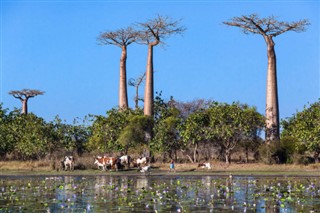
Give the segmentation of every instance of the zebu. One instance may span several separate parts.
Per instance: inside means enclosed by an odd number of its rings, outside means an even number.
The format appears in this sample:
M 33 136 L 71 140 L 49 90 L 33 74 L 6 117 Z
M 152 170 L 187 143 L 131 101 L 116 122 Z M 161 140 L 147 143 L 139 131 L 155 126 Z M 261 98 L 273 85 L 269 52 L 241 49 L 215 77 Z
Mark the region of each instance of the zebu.
M 105 170 L 106 164 L 106 159 L 104 157 L 98 156 L 96 157 L 95 157 L 94 161 L 94 165 L 97 165 L 98 169 L 102 168 L 102 170 Z
M 104 171 L 108 168 L 106 167 L 110 167 L 110 169 L 115 168 L 116 168 L 117 158 L 113 157 L 108 157 L 104 156 L 104 157 L 97 156 L 95 159 L 94 164 L 98 166 L 98 170 L 101 166 L 103 171 Z
M 128 155 L 124 155 L 119 158 L 120 160 L 120 164 L 123 166 L 127 166 L 127 168 L 130 168 L 131 157 Z
M 198 167 L 205 169 L 206 167 L 208 170 L 211 169 L 211 165 L 208 161 L 207 163 L 200 163 L 199 162 Z
M 149 158 L 147 157 L 141 157 L 137 159 L 135 164 L 136 164 L 137 167 L 141 168 L 142 165 L 147 165 L 145 164 L 149 163 Z
M 63 161 L 61 161 L 62 167 L 66 172 L 69 168 L 70 171 L 73 171 L 74 170 L 74 166 L 75 162 L 74 161 L 74 157 L 72 156 L 65 156 Z
M 140 169 L 140 173 L 141 171 L 142 173 L 150 175 L 151 171 L 151 165 L 150 164 L 146 166 L 145 166 Z

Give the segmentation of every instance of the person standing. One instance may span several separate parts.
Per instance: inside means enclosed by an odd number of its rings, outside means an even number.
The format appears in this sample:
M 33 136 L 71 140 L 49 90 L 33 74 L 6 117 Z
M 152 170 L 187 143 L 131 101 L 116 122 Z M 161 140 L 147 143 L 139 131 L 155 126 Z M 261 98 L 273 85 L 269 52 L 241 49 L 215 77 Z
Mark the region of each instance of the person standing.
M 173 158 L 170 163 L 170 173 L 171 171 L 175 172 L 175 168 L 174 161 Z

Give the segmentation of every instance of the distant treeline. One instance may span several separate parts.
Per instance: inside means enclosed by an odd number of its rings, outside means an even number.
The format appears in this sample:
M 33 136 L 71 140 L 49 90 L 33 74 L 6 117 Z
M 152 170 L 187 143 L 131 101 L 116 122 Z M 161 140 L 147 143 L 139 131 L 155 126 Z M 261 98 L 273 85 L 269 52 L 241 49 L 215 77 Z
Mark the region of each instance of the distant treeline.
M 281 140 L 268 145 L 261 136 L 265 128 L 265 117 L 258 112 L 255 107 L 235 102 L 231 104 L 223 103 L 207 100 L 197 100 L 190 102 L 178 102 L 174 100 L 164 101 L 159 94 L 155 99 L 153 118 L 143 115 L 143 108 L 123 110 L 115 109 L 108 110 L 105 116 L 88 116 L 82 121 L 76 118 L 72 124 L 66 124 L 57 116 L 54 121 L 48 122 L 32 113 L 24 114 L 17 110 L 11 111 L 0 106 L 0 156 L 2 160 L 24 160 L 55 159 L 69 153 L 80 156 L 86 153 L 93 154 L 106 154 L 110 155 L 127 154 L 139 156 L 144 155 L 149 155 L 158 161 L 166 162 L 171 159 L 181 162 L 222 161 L 229 163 L 233 161 L 247 162 L 252 161 L 262 161 L 266 163 L 305 163 L 318 162 L 320 150 L 320 101 L 309 105 L 299 112 L 281 122 L 282 126 Z M 148 128 L 152 127 L 151 136 Z

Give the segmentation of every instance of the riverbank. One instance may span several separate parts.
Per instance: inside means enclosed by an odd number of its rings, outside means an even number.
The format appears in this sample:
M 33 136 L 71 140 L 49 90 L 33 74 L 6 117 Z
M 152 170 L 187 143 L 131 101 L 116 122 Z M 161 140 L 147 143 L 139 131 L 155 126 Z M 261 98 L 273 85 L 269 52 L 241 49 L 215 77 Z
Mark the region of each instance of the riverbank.
M 232 174 L 237 175 L 275 176 L 320 176 L 320 164 L 300 165 L 292 164 L 274 165 L 270 165 L 258 163 L 240 164 L 235 163 L 229 165 L 220 162 L 216 163 L 212 163 L 212 169 L 202 169 L 197 167 L 197 164 L 186 163 L 180 164 L 175 164 L 175 172 L 169 171 L 169 164 L 156 163 L 152 165 L 151 175 L 217 175 L 224 176 Z M 119 171 L 103 171 L 96 169 L 76 169 L 73 171 L 58 171 L 53 169 L 50 165 L 36 161 L 0 161 L 0 175 L 73 175 L 144 175 L 139 172 L 137 168 L 132 168 Z

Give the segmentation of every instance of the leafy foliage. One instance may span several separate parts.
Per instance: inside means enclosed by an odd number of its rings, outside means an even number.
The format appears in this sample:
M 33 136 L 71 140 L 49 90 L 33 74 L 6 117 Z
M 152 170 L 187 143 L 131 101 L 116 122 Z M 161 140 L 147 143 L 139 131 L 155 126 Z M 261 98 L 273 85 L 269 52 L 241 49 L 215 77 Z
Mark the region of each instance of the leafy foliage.
M 56 116 L 55 120 L 51 123 L 52 127 L 54 130 L 54 135 L 53 135 L 55 142 L 55 149 L 59 148 L 67 152 L 71 153 L 75 152 L 79 155 L 81 155 L 85 150 L 85 146 L 88 139 L 91 134 L 91 127 L 90 129 L 86 123 L 85 119 L 82 125 L 79 121 L 79 119 L 74 119 L 73 124 L 69 124 L 63 123 L 61 119 L 57 116 Z
M 95 151 L 103 152 L 122 151 L 125 149 L 123 145 L 118 142 L 118 140 L 122 132 L 129 122 L 130 115 L 141 114 L 141 110 L 132 111 L 134 110 L 122 110 L 120 111 L 116 109 L 112 109 L 107 112 L 107 117 L 101 116 L 96 116 L 92 126 L 92 134 L 90 138 L 86 147 L 92 151 L 97 150 Z
M 238 103 L 234 103 L 230 105 L 226 104 L 213 103 L 213 105 L 208 109 L 209 119 L 209 128 L 207 132 L 207 138 L 211 140 L 216 142 L 217 144 L 225 154 L 226 163 L 230 162 L 231 155 L 236 146 L 240 144 L 241 141 L 245 141 L 250 142 L 256 138 L 263 126 L 263 117 L 257 112 L 255 108 L 246 105 L 242 105 Z
M 299 150 L 304 149 L 308 151 L 313 153 L 315 159 L 317 162 L 320 152 L 320 101 L 319 101 L 312 104 L 308 107 L 304 107 L 303 111 L 297 113 L 290 118 L 282 121 L 283 131 L 283 136 L 290 136 L 294 138 L 298 141 L 296 148 Z
M 158 154 L 162 154 L 164 160 L 168 157 L 177 160 L 178 152 L 182 153 L 193 162 L 200 161 L 200 155 L 206 159 L 211 159 L 212 150 L 222 154 L 228 164 L 231 160 L 231 156 L 235 151 L 244 150 L 248 153 L 248 150 L 254 151 L 259 147 L 263 159 L 265 154 L 269 156 L 268 160 L 273 159 L 273 163 L 306 162 L 306 156 L 302 156 L 303 152 L 313 153 L 314 159 L 318 158 L 320 147 L 319 139 L 320 103 L 316 102 L 290 118 L 283 121 L 283 131 L 280 143 L 269 146 L 263 146 L 259 136 L 264 124 L 264 117 L 256 111 L 256 109 L 245 104 L 235 103 L 230 104 L 214 102 L 208 103 L 204 101 L 188 103 L 187 109 L 172 98 L 167 102 L 161 98 L 161 92 L 155 99 L 155 111 L 154 118 L 144 116 L 142 110 L 123 110 L 113 109 L 107 112 L 107 116 L 94 116 L 91 126 L 86 119 L 82 122 L 76 118 L 72 124 L 66 124 L 57 116 L 53 122 L 47 123 L 44 119 L 32 114 L 22 114 L 17 110 L 10 111 L 0 106 L 0 154 L 3 159 L 10 155 L 12 159 L 39 159 L 57 152 L 62 154 L 69 152 L 80 155 L 87 151 L 102 152 L 141 153 L 148 150 Z M 153 138 L 149 141 L 148 134 L 149 127 L 153 127 Z
M 152 126 L 150 117 L 142 115 L 131 115 L 128 119 L 128 123 L 121 132 L 119 136 L 118 143 L 119 141 L 120 150 L 118 151 L 124 151 L 126 155 L 128 153 L 129 148 L 134 148 L 136 152 L 142 153 L 144 149 L 148 149 L 148 144 L 146 144 L 146 132 L 149 126 Z
M 6 130 L 7 134 L 6 138 L 11 147 L 6 152 L 13 152 L 18 159 L 38 159 L 45 156 L 46 154 L 52 146 L 52 138 L 50 137 L 52 134 L 52 129 L 48 126 L 44 120 L 31 113 L 29 114 L 21 114 L 17 111 L 13 111 L 8 115 L 9 119 L 7 123 L 7 128 Z
M 11 136 L 9 133 L 8 124 L 10 119 L 8 113 L 7 115 L 8 109 L 4 109 L 2 108 L 2 104 L 0 104 L 0 156 L 4 156 L 7 153 L 12 151 L 14 147 L 13 141 L 11 139 L 10 141 Z
M 166 104 L 165 113 L 163 108 L 163 112 L 162 115 L 159 120 L 158 118 L 157 124 L 154 128 L 154 130 L 155 134 L 152 143 L 152 149 L 159 153 L 168 154 L 171 159 L 176 159 L 176 152 L 183 147 L 183 143 L 182 145 L 179 135 L 178 126 L 180 124 L 181 120 L 179 117 L 180 113 L 175 107 L 171 107 L 167 105 Z
M 188 147 L 189 149 L 193 149 L 193 154 L 192 161 L 197 163 L 198 159 L 197 155 L 198 151 L 198 147 L 201 142 L 205 142 L 207 137 L 206 138 L 207 131 L 206 131 L 209 124 L 209 118 L 206 112 L 207 111 L 201 111 L 190 114 L 187 118 L 179 127 L 180 131 L 180 135 L 184 144 L 184 147 Z

